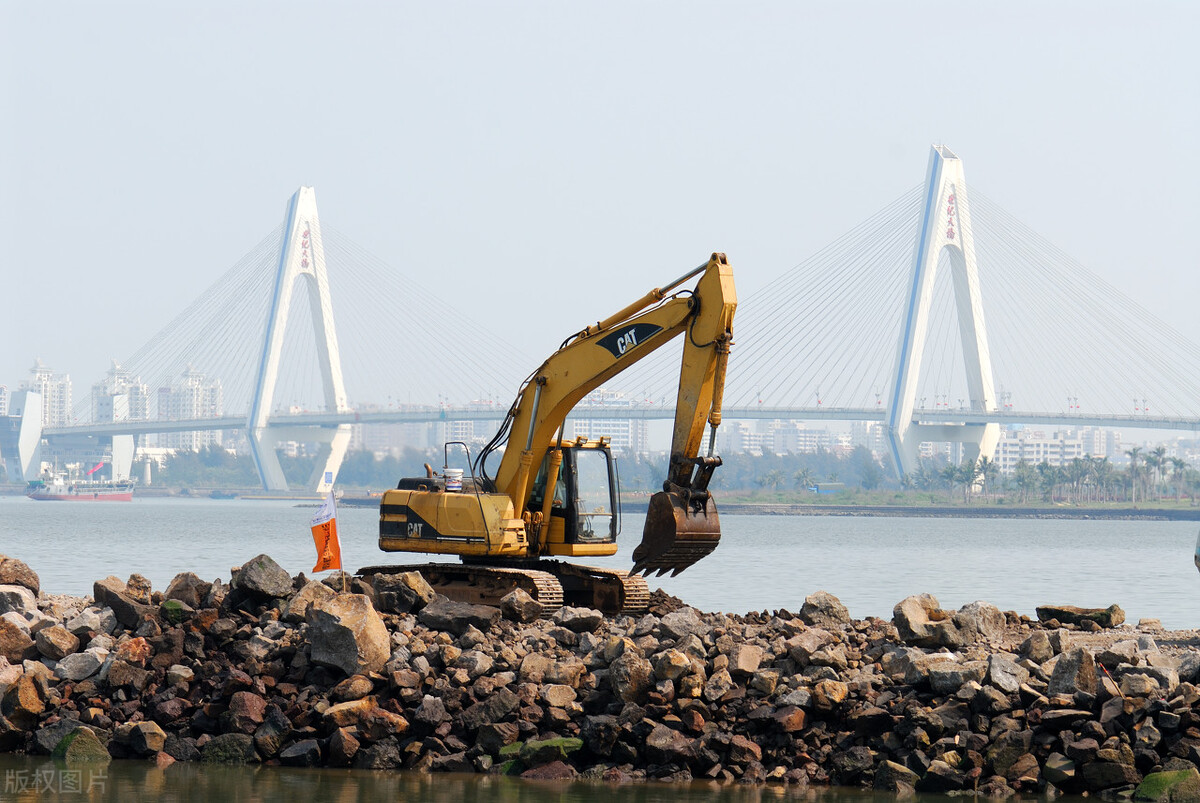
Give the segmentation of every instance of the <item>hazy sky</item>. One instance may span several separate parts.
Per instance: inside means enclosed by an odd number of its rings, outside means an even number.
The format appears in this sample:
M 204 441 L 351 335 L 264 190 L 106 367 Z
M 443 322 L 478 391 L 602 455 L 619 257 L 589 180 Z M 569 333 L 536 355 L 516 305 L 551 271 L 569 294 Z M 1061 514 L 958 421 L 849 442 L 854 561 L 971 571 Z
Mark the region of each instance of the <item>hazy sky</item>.
M 417 3 L 376 2 L 0 2 L 0 234 L 4 254 L 0 383 L 15 389 L 37 357 L 73 378 L 78 398 L 114 359 L 130 355 L 281 222 L 286 200 L 300 184 L 315 186 L 323 220 L 401 270 L 418 273 L 427 288 L 541 354 L 568 334 L 723 249 L 733 263 L 744 298 L 923 180 L 930 143 L 943 141 L 963 158 L 970 184 L 1194 340 L 1200 340 L 1200 273 L 1195 248 L 1200 111 L 1200 4 L 1189 2 L 603 2 Z

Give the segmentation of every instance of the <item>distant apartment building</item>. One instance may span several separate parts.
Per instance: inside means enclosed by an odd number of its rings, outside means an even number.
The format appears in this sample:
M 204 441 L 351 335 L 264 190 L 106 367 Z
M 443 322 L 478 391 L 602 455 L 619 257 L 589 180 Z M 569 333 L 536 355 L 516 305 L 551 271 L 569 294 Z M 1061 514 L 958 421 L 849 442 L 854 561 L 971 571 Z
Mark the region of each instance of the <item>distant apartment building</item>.
M 9 393 L 6 385 L 0 385 L 0 416 L 8 416 L 9 404 Z
M 570 429 L 568 436 L 572 439 L 582 437 L 592 439 L 607 437 L 614 452 L 626 454 L 637 454 L 649 451 L 649 423 L 644 419 L 621 417 L 621 409 L 636 406 L 637 402 L 622 393 L 609 391 L 601 388 L 592 392 L 581 401 L 580 406 L 613 408 L 612 418 L 600 416 L 587 418 L 569 417 Z M 579 414 L 595 416 L 593 412 Z
M 159 388 L 157 396 L 157 419 L 172 421 L 220 417 L 223 413 L 223 392 L 220 380 L 207 378 L 204 374 L 190 367 L 169 387 Z M 196 451 L 209 446 L 220 446 L 222 433 L 218 430 L 198 430 L 189 432 L 167 433 L 160 435 L 159 445 L 172 449 Z
M 1025 428 L 1008 428 L 1002 430 L 994 458 L 1001 472 L 1011 472 L 1022 459 L 1030 466 L 1045 462 L 1053 466 L 1062 466 L 1077 458 L 1095 455 L 1085 447 L 1085 438 L 1081 432 L 1070 430 L 1054 431 L 1048 434 L 1044 431 Z M 1087 443 L 1094 446 L 1094 439 L 1087 437 Z
M 833 451 L 836 447 L 848 445 L 850 437 L 848 433 L 844 436 L 831 433 L 827 427 L 816 428 L 810 427 L 805 422 L 791 421 L 771 421 L 767 428 L 767 437 L 762 445 L 777 454 L 813 454 L 823 451 Z
M 103 380 L 94 384 L 91 391 L 92 411 L 92 422 L 97 423 L 109 423 L 128 420 L 133 421 L 150 419 L 150 394 L 147 385 L 129 371 L 122 368 L 115 360 L 112 366 Z
M 72 385 L 69 375 L 55 375 L 52 370 L 43 364 L 38 358 L 31 370 L 31 378 L 22 384 L 20 389 L 39 393 L 42 400 L 42 427 L 66 426 L 73 422 L 72 403 Z

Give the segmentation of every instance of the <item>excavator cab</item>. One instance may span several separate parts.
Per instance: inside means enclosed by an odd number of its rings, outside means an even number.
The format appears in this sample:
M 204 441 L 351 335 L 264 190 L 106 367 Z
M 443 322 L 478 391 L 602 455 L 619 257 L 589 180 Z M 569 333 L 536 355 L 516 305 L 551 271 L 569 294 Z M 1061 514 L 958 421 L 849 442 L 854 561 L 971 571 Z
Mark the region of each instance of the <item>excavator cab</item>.
M 548 524 L 549 532 L 546 542 L 548 554 L 576 555 L 583 554 L 613 554 L 620 529 L 619 487 L 616 463 L 605 439 L 594 441 L 580 440 L 561 446 L 561 462 L 555 477 Z M 535 478 L 528 507 L 531 512 L 544 511 L 548 484 L 547 479 L 556 445 L 546 456 Z M 600 551 L 589 547 L 602 546 Z

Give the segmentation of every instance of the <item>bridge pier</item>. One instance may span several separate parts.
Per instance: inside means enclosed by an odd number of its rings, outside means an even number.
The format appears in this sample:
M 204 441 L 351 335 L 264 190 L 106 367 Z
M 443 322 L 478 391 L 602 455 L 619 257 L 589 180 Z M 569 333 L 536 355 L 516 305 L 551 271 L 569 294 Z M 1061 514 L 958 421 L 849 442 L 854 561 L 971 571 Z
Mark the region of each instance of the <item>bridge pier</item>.
M 918 469 L 920 442 L 956 441 L 964 444 L 964 458 L 977 460 L 981 455 L 992 456 L 999 439 L 998 423 L 954 427 L 920 423 L 916 402 L 921 363 L 929 327 L 929 316 L 939 258 L 944 251 L 949 256 L 971 411 L 994 412 L 997 408 L 976 263 L 965 177 L 961 160 L 945 146 L 935 145 L 931 150 L 925 185 L 924 211 L 913 257 L 912 283 L 894 373 L 887 418 L 887 431 L 893 464 L 898 477 Z
M 294 439 L 324 442 L 318 462 L 315 490 L 322 494 L 333 486 L 349 441 L 349 425 L 337 425 L 330 429 L 304 429 L 302 433 L 270 431 L 268 425 L 279 371 L 284 335 L 296 283 L 302 279 L 308 282 L 309 297 L 326 410 L 335 413 L 349 412 L 342 374 L 314 189 L 302 186 L 289 200 L 271 304 L 247 426 L 250 447 L 264 490 L 285 492 L 289 488 L 275 450 L 280 441 Z

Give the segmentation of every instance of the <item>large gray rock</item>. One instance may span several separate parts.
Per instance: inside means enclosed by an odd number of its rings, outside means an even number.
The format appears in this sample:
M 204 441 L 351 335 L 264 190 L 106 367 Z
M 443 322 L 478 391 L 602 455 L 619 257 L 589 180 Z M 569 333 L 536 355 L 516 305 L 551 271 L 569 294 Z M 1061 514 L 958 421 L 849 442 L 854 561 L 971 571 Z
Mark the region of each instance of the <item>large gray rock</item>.
M 266 554 L 260 554 L 249 560 L 237 570 L 232 582 L 236 589 L 253 597 L 261 599 L 276 599 L 288 597 L 292 591 L 292 580 L 290 575 L 275 561 Z
M 0 554 L 0 585 L 19 585 L 31 590 L 35 596 L 40 592 L 40 581 L 38 576 L 30 567 L 20 560 Z
M 75 682 L 83 680 L 96 674 L 100 669 L 108 655 L 108 651 L 101 648 L 90 648 L 82 652 L 69 655 L 57 662 L 54 672 L 59 679 Z
M 710 628 L 705 623 L 696 610 L 690 607 L 685 607 L 664 615 L 658 623 L 658 630 L 662 638 L 677 640 L 690 635 L 703 636 Z
M 306 618 L 310 657 L 314 663 L 339 668 L 348 675 L 361 674 L 382 670 L 390 656 L 390 637 L 382 620 L 365 595 L 345 594 L 309 607 Z
M 22 613 L 37 610 L 35 593 L 23 585 L 9 584 L 0 584 L 0 614 L 11 612 Z
M 93 584 L 93 597 L 98 605 L 109 608 L 121 625 L 129 629 L 135 629 L 145 617 L 155 617 L 156 609 L 151 606 L 138 602 L 127 593 L 125 583 L 112 575 Z
M 1067 605 L 1049 605 L 1036 607 L 1036 611 L 1039 621 L 1046 622 L 1052 619 L 1056 620 L 1061 624 L 1073 624 L 1078 625 L 1085 621 L 1093 621 L 1102 628 L 1113 628 L 1123 624 L 1125 620 L 1125 613 L 1118 605 L 1114 604 L 1104 608 L 1084 608 Z
M 936 598 L 928 594 L 908 596 L 893 608 L 893 622 L 901 639 L 910 644 L 923 647 L 932 647 L 943 646 L 954 648 L 964 645 L 965 641 L 952 619 L 952 614 L 941 609 Z
M 986 679 L 988 683 L 1006 694 L 1011 694 L 1017 692 L 1022 684 L 1029 679 L 1029 671 L 1004 655 L 994 654 L 988 657 L 988 666 Z
M 371 582 L 375 595 L 375 603 L 379 610 L 400 613 L 419 611 L 436 600 L 436 593 L 422 575 L 417 571 L 392 574 L 380 574 L 373 577 Z
M 529 623 L 543 617 L 543 608 L 541 604 L 523 589 L 516 589 L 502 598 L 500 604 L 502 615 L 508 620 L 520 623 Z
M 603 614 L 599 611 L 591 608 L 564 606 L 555 612 L 552 617 L 552 621 L 576 633 L 595 632 L 604 620 Z
M 460 636 L 473 626 L 486 633 L 500 618 L 500 609 L 491 606 L 478 605 L 452 600 L 439 596 L 435 601 L 424 607 L 418 615 L 418 620 L 430 629 L 449 632 Z
M 981 640 L 988 641 L 998 641 L 1003 638 L 1006 626 L 1006 616 L 994 605 L 981 601 L 975 601 L 964 606 L 953 615 L 953 621 L 968 643 Z
M 644 702 L 646 695 L 653 686 L 653 669 L 649 661 L 632 651 L 626 651 L 610 664 L 608 678 L 613 694 L 624 702 L 639 703 Z
M 297 623 L 305 620 L 309 607 L 314 604 L 320 604 L 332 599 L 336 596 L 335 592 L 322 582 L 316 581 L 311 581 L 306 584 L 289 599 L 283 611 L 283 619 L 288 622 Z
M 806 597 L 798 617 L 807 624 L 818 627 L 836 629 L 851 622 L 851 618 L 847 609 L 836 596 L 822 590 Z
M 211 590 L 213 584 L 203 580 L 191 572 L 185 572 L 176 575 L 168 586 L 163 596 L 166 600 L 177 600 L 195 609 L 200 609 Z
M 1072 695 L 1078 691 L 1095 694 L 1097 690 L 1097 676 L 1094 659 L 1090 651 L 1082 647 L 1077 647 L 1061 654 L 1058 658 L 1048 684 L 1047 694 L 1051 696 L 1060 695 Z

